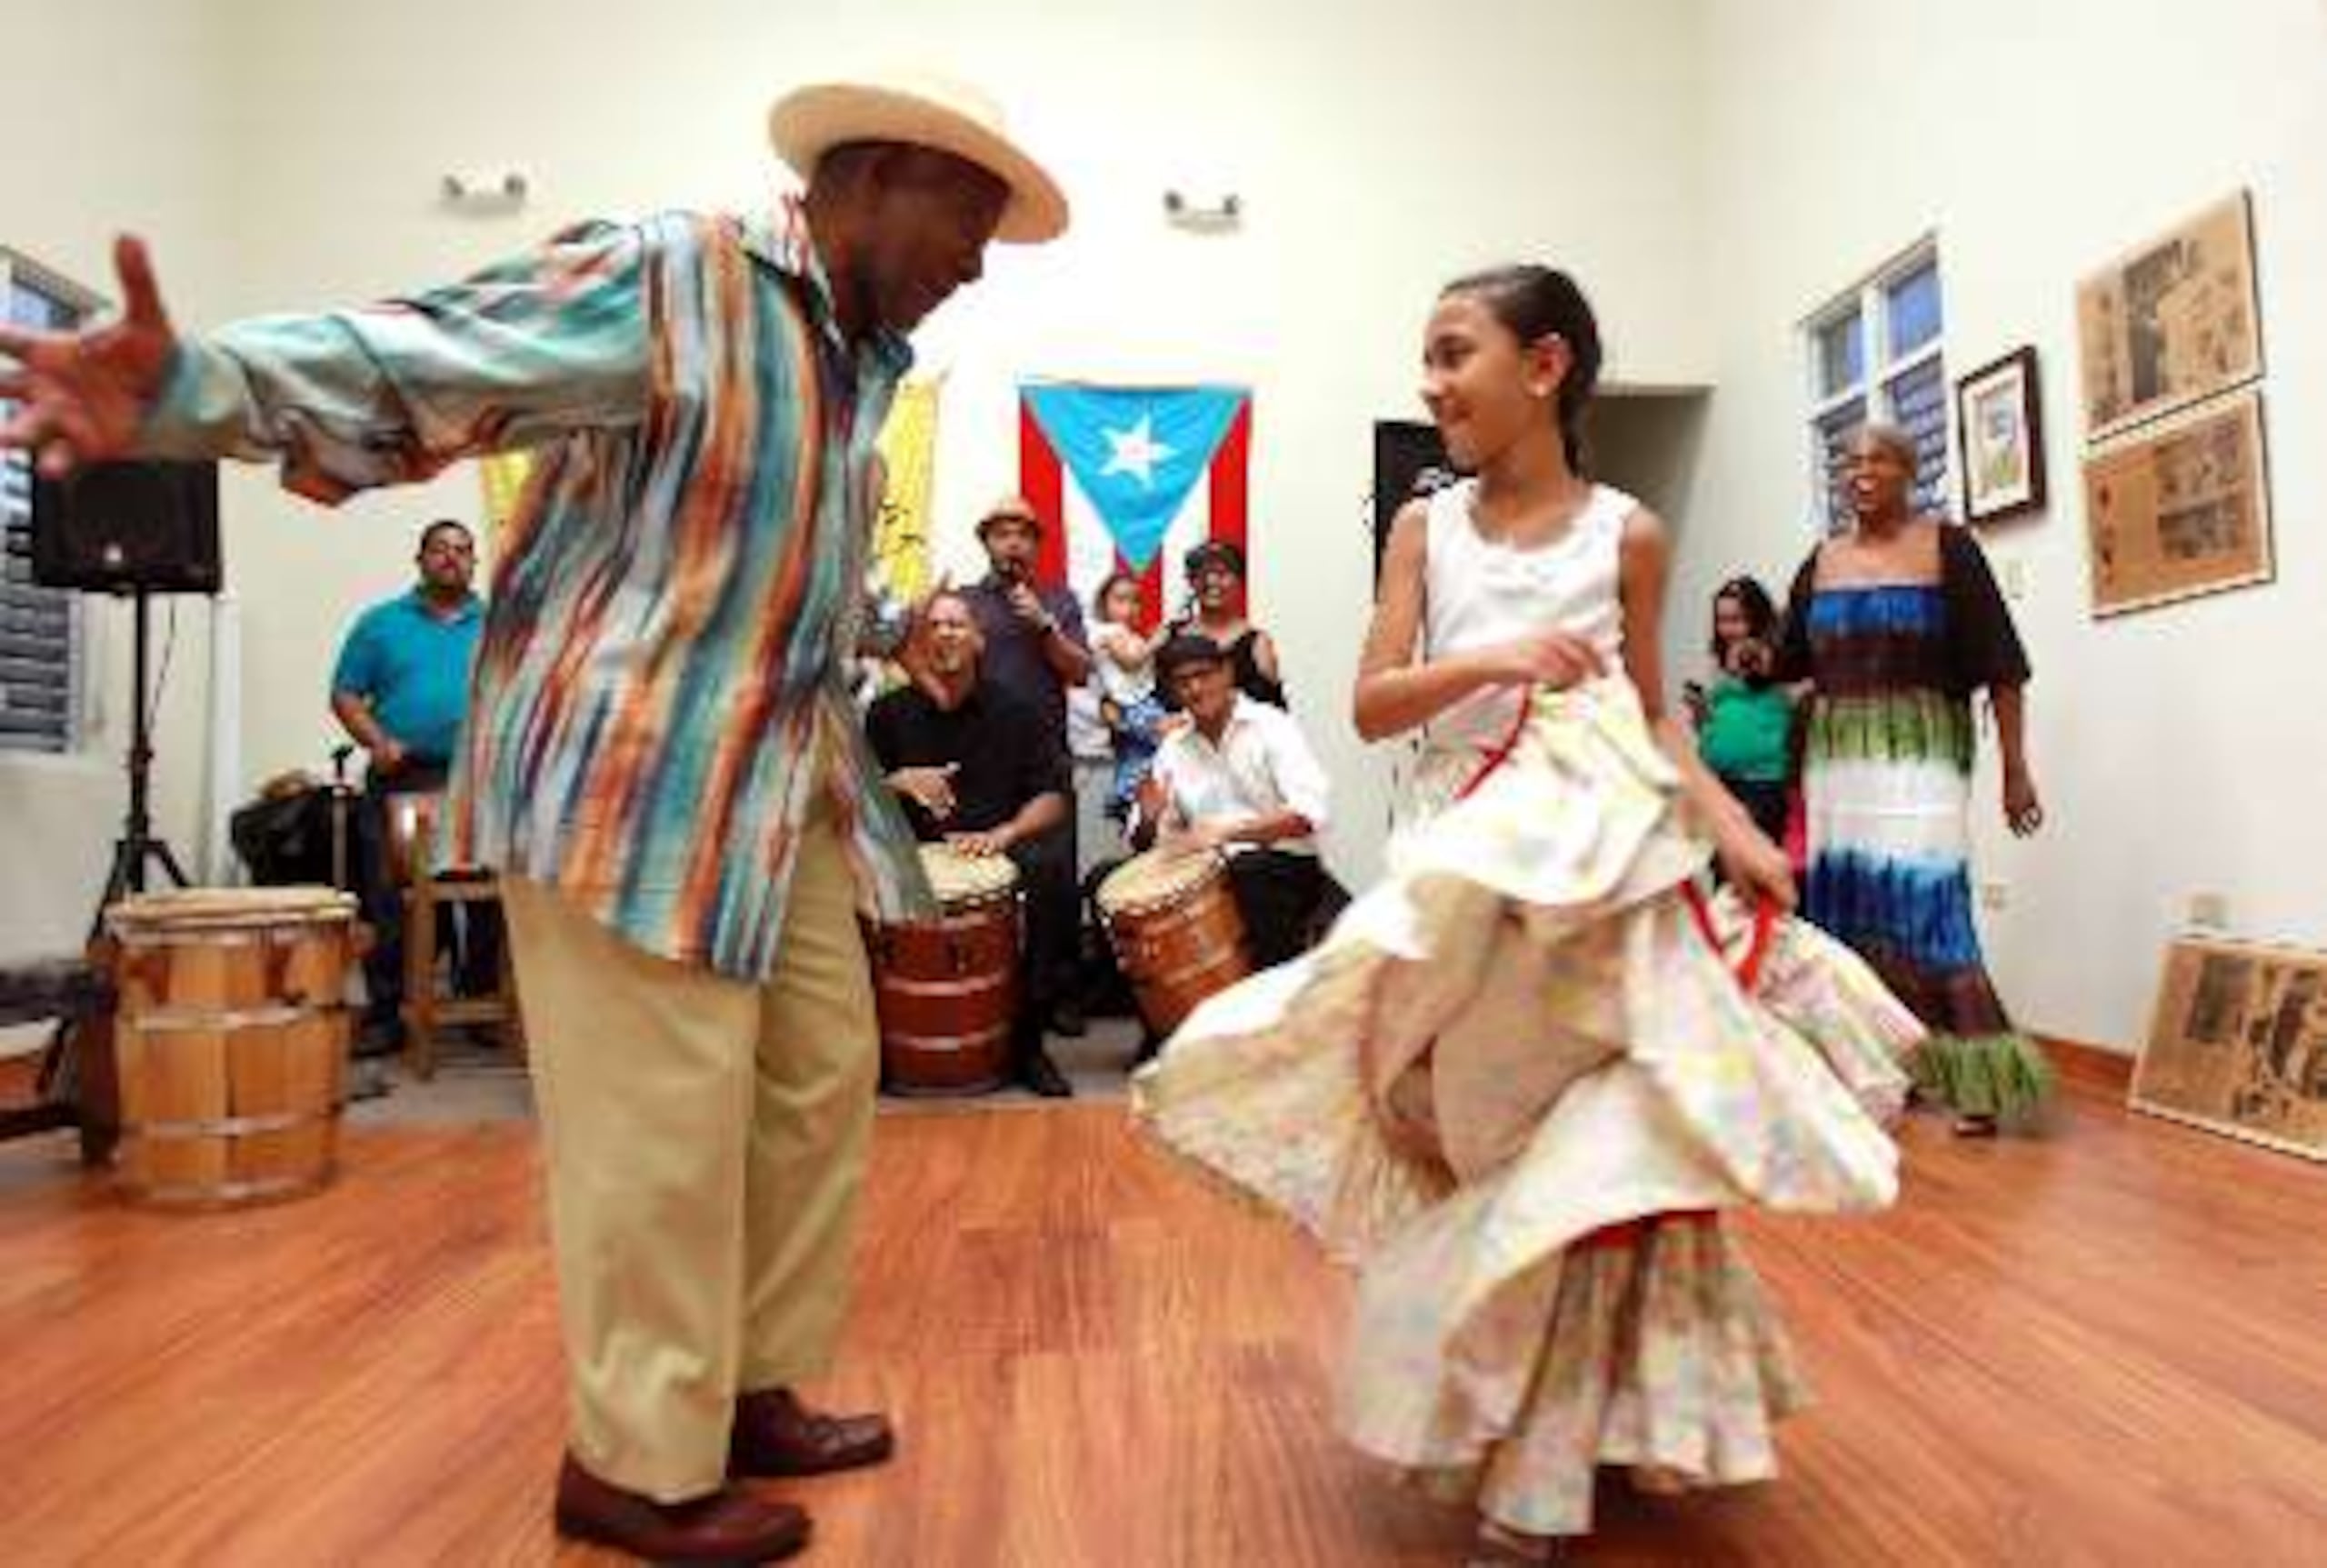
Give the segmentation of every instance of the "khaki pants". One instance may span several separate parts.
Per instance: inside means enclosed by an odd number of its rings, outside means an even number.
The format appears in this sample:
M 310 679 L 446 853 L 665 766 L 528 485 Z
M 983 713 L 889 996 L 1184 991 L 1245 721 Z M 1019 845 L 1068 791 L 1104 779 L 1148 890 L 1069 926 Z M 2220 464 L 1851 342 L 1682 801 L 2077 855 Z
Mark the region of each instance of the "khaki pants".
M 735 1394 L 794 1383 L 827 1365 L 841 1325 L 855 1211 L 877 1087 L 878 1049 L 870 982 L 855 920 L 853 882 L 830 819 L 812 820 L 801 839 L 776 974 L 758 985 L 649 956 L 534 881 L 504 878 L 504 901 L 524 1004 L 544 1144 L 552 1237 L 570 1378 L 574 1452 L 587 1469 L 608 1482 L 668 1503 L 702 1495 L 723 1485 Z

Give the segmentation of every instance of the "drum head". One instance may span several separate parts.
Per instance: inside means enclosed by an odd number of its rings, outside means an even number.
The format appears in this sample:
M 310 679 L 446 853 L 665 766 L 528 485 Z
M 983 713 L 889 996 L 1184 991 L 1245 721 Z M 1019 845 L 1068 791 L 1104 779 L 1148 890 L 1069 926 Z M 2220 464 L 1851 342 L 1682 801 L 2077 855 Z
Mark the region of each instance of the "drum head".
M 1220 859 L 1211 853 L 1172 854 L 1152 849 L 1133 857 L 1109 875 L 1101 885 L 1095 897 L 1104 914 L 1172 904 L 1220 874 Z
M 920 846 L 924 869 L 941 904 L 948 908 L 987 902 L 1008 895 L 1019 881 L 1017 868 L 1006 855 L 971 856 L 940 843 Z
M 295 886 L 188 888 L 131 895 L 105 911 L 107 928 L 121 934 L 167 929 L 203 928 L 352 921 L 355 913 L 354 895 L 323 885 Z

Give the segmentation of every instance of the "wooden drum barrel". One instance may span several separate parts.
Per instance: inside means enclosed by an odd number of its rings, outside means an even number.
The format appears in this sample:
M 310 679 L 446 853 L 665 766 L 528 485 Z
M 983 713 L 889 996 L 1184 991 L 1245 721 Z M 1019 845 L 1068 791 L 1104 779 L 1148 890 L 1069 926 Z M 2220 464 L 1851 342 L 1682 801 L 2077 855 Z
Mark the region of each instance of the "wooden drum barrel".
M 1121 970 L 1130 980 L 1143 1016 L 1156 1035 L 1168 1035 L 1201 1001 L 1252 973 L 1243 928 L 1222 859 L 1210 854 L 1171 856 L 1152 850 L 1126 861 L 1103 882 L 1095 896 Z
M 1018 1006 L 1020 924 L 1016 868 L 1004 855 L 968 856 L 938 844 L 921 847 L 924 865 L 944 911 L 937 921 L 868 925 L 885 1087 L 903 1094 L 965 1094 L 993 1091 L 1009 1077 L 1012 1031 Z
M 134 1202 L 176 1207 L 228 1207 L 299 1195 L 320 1189 L 333 1175 L 350 1024 L 343 995 L 354 931 L 355 900 L 323 886 L 190 890 L 132 896 L 106 911 L 106 926 L 115 946 L 119 1009 L 115 1031 L 123 1132 L 115 1167 L 121 1191 Z

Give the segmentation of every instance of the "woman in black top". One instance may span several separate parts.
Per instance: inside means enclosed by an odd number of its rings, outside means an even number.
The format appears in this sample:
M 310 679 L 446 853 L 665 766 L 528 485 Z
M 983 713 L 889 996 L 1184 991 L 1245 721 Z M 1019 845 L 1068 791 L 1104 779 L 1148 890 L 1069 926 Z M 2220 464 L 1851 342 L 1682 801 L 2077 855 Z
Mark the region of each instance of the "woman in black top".
M 1231 542 L 1213 540 L 1196 545 L 1184 555 L 1183 567 L 1192 595 L 1192 612 L 1176 624 L 1176 629 L 1193 631 L 1206 636 L 1227 652 L 1237 688 L 1248 696 L 1281 708 L 1287 706 L 1276 652 L 1268 635 L 1244 619 L 1245 561 L 1242 550 Z

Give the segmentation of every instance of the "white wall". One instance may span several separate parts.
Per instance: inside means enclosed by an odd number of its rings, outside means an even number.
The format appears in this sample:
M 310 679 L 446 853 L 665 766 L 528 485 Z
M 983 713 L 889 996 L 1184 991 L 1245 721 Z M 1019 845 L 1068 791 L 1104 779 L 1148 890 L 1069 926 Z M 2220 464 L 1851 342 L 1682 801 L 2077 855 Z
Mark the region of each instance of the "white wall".
M 132 214 L 173 261 L 176 297 L 194 311 L 219 308 L 230 225 L 222 208 L 216 39 L 210 6 L 198 0 L 91 0 L 75 7 L 5 0 L 0 17 L 11 67 L 0 101 L 0 155 L 8 168 L 0 200 L 0 241 L 110 296 L 115 292 L 109 250 L 115 225 Z M 83 602 L 93 628 L 91 670 L 101 720 L 84 755 L 65 758 L 0 756 L 0 954 L 75 951 L 101 888 L 123 809 L 131 664 L 125 610 L 103 600 Z M 202 718 L 208 624 L 205 606 L 191 600 L 177 606 L 178 635 L 158 729 L 157 824 L 183 849 L 191 850 L 205 749 Z M 155 614 L 157 651 L 170 615 L 166 606 Z
M 2017 844 L 2001 830 L 1992 756 L 1979 779 L 1975 877 L 2007 884 L 2007 905 L 1982 917 L 1992 966 L 2007 1003 L 2033 1028 L 2131 1049 L 2143 1033 L 2161 946 L 2198 890 L 2226 893 L 2234 927 L 2257 937 L 2327 944 L 2327 814 L 2318 806 L 2327 742 L 2314 685 L 2327 654 L 2327 448 L 2314 437 L 2327 417 L 2327 10 L 2312 0 L 2245 0 L 2202 8 L 2171 0 L 1966 0 L 1941 8 L 1902 0 L 1714 0 L 1709 44 L 1717 66 L 1707 125 L 1719 388 L 1692 504 L 1673 621 L 1693 642 L 1712 584 L 1736 566 L 1755 566 L 1781 584 L 1808 544 L 1801 317 L 1927 230 L 1941 241 L 1952 374 L 2031 342 L 2040 354 L 2052 501 L 2044 516 L 1991 534 L 1991 555 L 2020 564 L 2025 594 L 2012 605 L 2033 658 L 2032 759 L 2051 821 L 2037 840 Z M 2279 576 L 2273 585 L 2095 624 L 2086 589 L 2072 291 L 2078 276 L 2240 185 L 2253 191 Z
M 1589 432 L 1588 462 L 1594 477 L 1636 496 L 1665 521 L 1677 550 L 1684 547 L 1686 518 L 1682 509 L 1694 490 L 1710 399 L 1703 390 L 1685 394 L 1602 395 L 1593 407 Z M 1701 644 L 1691 618 L 1692 634 L 1681 640 L 1691 647 Z
M 594 11 L 585 28 L 554 0 L 405 0 L 393 14 L 341 0 L 185 0 L 215 45 L 209 58 L 147 22 L 134 53 L 162 101 L 148 119 L 107 120 L 119 76 L 101 48 L 60 50 L 46 114 L 0 98 L 1 126 L 41 125 L 89 163 L 45 194 L 56 213 L 31 246 L 82 274 L 108 225 L 135 222 L 155 236 L 165 289 L 190 326 L 254 311 L 325 305 L 453 275 L 583 215 L 766 202 L 783 177 L 763 142 L 765 105 L 784 82 L 864 58 L 907 58 L 990 84 L 1054 162 L 1077 208 L 1070 239 L 1041 252 L 997 252 L 986 279 L 922 334 L 925 365 L 947 371 L 937 498 L 946 554 L 965 562 L 974 509 L 1016 481 L 1014 385 L 1021 375 L 1243 381 L 1255 388 L 1253 611 L 1283 647 L 1296 702 L 1340 779 L 1343 868 L 1370 877 L 1384 814 L 1380 766 L 1349 732 L 1346 696 L 1368 602 L 1371 554 L 1363 522 L 1373 417 L 1411 414 L 1419 326 L 1436 285 L 1463 268 L 1523 255 L 1558 257 L 1594 287 L 1613 348 L 1611 374 L 1642 385 L 1703 382 L 1713 350 L 1700 301 L 1700 0 L 1475 0 L 1459 40 L 1432 14 L 1392 2 L 1054 5 L 1030 0 L 911 0 L 853 9 L 697 0 Z M 474 515 L 476 481 L 461 470 L 421 491 L 365 496 L 331 514 L 285 497 L 255 472 L 228 478 L 226 567 L 243 614 L 245 783 L 322 760 L 335 737 L 323 691 L 335 644 L 356 610 L 404 583 L 417 527 L 440 512 Z M 536 199 L 516 215 L 471 218 L 435 204 L 443 172 L 511 164 L 531 173 Z M 1163 225 L 1159 200 L 1166 185 L 1238 191 L 1250 216 L 1241 234 L 1194 237 Z M 12 874 L 10 902 L 27 905 L 0 946 L 46 944 L 67 925 L 47 874 Z M 0 818 L 0 851 L 30 866 L 80 851 L 11 813 Z M 175 733 L 162 750 L 175 834 L 190 834 L 195 750 Z M 211 269 L 190 227 L 199 217 L 231 242 L 231 269 Z M 174 689 L 191 697 L 204 661 L 183 642 Z M 114 0 L 102 25 L 127 32 L 128 0 Z M 216 166 L 215 203 L 185 170 Z
M 1362 516 L 1371 419 L 1411 411 L 1415 330 L 1436 282 L 1488 259 L 1538 254 L 1572 265 L 1598 298 L 1620 380 L 1644 387 L 1719 382 L 1695 462 L 1674 466 L 1682 542 L 1670 652 L 1691 656 L 1705 591 L 1739 564 L 1782 575 L 1807 541 L 1797 332 L 1803 312 L 1927 229 L 1941 234 L 1955 370 L 2032 341 L 2043 357 L 2054 502 L 2047 516 L 1993 537 L 2027 576 L 2018 611 L 2036 659 L 2033 753 L 2053 824 L 2026 845 L 1981 818 L 1981 873 L 2011 887 L 1988 934 L 2006 996 L 2034 1026 L 2117 1044 L 2137 1038 L 2159 944 L 2193 890 L 2222 891 L 2242 931 L 2327 941 L 2315 876 L 2327 828 L 2309 799 L 2327 751 L 2302 683 L 2322 656 L 2320 426 L 2327 362 L 2327 182 L 2320 178 L 2327 15 L 2314 0 L 2249 0 L 2201 12 L 2166 0 L 1748 5 L 1739 0 L 1471 0 L 1454 18 L 1383 1 L 1149 6 L 908 0 L 844 16 L 721 0 L 601 11 L 582 29 L 549 0 L 410 0 L 392 19 L 344 0 L 97 0 L 74 10 L 5 0 L 11 39 L 40 39 L 51 64 L 0 94 L 0 130 L 12 158 L 5 241 L 98 282 L 112 226 L 133 223 L 156 240 L 169 296 L 185 322 L 339 301 L 448 275 L 583 215 L 763 201 L 780 177 L 759 138 L 765 99 L 786 80 L 853 57 L 904 55 L 989 81 L 1014 102 L 1077 199 L 1074 234 L 1049 251 L 998 255 L 988 279 L 924 333 L 925 364 L 948 370 L 938 505 L 958 562 L 969 513 L 1015 478 L 1012 389 L 1020 375 L 1242 379 L 1256 388 L 1254 609 L 1284 645 L 1298 703 L 1345 788 L 1343 869 L 1370 875 L 1382 814 L 1381 771 L 1342 717 L 1368 591 Z M 2070 302 L 2080 273 L 2238 185 L 2255 191 L 2280 567 L 2276 585 L 2095 625 L 2086 612 Z M 356 608 L 403 583 L 416 526 L 440 511 L 474 511 L 471 476 L 323 513 L 280 496 L 258 474 L 229 479 L 226 547 L 245 619 L 244 783 L 320 759 L 333 737 L 321 691 L 336 640 Z M 0 953 L 71 944 L 115 821 L 127 648 L 105 614 L 106 731 L 87 760 L 0 764 Z M 162 825 L 190 847 L 199 800 L 203 616 L 187 605 L 161 737 Z M 434 205 L 442 172 L 508 162 L 534 174 L 537 200 L 513 217 L 470 219 Z M 1192 237 L 1159 223 L 1164 185 L 1237 190 L 1251 215 L 1239 235 Z

